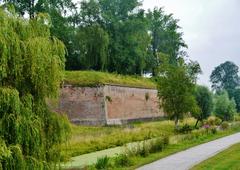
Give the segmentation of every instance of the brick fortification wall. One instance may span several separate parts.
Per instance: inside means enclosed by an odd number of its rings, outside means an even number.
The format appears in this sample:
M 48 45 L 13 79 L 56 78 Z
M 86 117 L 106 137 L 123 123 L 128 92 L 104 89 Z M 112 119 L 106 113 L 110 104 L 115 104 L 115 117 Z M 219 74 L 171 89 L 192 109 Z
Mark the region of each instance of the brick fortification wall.
M 59 101 L 59 105 L 57 109 L 58 112 L 65 112 L 68 116 L 71 121 L 78 124 L 98 125 L 109 124 L 119 124 L 126 123 L 130 121 L 149 119 L 159 118 L 164 116 L 164 114 L 159 108 L 158 100 L 157 95 L 157 90 L 153 89 L 134 88 L 117 86 L 111 85 L 106 85 L 98 87 L 76 87 L 68 85 L 61 89 L 61 95 Z

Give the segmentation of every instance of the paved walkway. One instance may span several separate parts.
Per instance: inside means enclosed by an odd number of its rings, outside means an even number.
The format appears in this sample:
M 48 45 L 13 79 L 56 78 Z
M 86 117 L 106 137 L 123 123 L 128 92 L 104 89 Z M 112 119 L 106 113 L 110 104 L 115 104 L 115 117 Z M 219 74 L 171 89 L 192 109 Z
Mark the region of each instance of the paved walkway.
M 197 146 L 178 153 L 172 155 L 152 163 L 144 166 L 138 169 L 139 170 L 188 170 L 194 166 L 195 165 L 211 157 L 237 143 L 240 143 L 240 133 L 237 133 L 232 135 L 215 140 L 207 143 L 203 144 Z

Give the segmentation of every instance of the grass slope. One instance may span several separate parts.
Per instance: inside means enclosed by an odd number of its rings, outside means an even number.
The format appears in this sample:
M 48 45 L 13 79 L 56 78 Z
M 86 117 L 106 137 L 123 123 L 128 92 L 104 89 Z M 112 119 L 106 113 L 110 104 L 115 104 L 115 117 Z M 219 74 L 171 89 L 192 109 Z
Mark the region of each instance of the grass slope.
M 228 149 L 207 160 L 192 168 L 192 170 L 240 170 L 240 144 L 236 144 Z
M 65 74 L 65 80 L 64 80 L 66 84 L 71 84 L 77 86 L 85 87 L 86 86 L 97 86 L 107 84 L 119 85 L 133 87 L 150 88 L 154 89 L 156 88 L 156 84 L 154 82 L 147 78 L 145 78 L 138 76 L 127 76 L 123 75 L 106 73 L 102 72 L 90 71 L 66 71 Z

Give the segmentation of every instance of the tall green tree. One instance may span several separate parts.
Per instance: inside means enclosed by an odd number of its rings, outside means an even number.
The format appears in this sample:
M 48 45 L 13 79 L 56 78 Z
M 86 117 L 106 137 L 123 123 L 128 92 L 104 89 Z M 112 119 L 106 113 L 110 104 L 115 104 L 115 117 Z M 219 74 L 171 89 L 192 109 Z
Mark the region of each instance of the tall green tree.
M 179 119 L 182 119 L 185 114 L 194 112 L 195 114 L 199 109 L 197 103 L 193 95 L 194 90 L 195 86 L 195 82 L 192 78 L 188 73 L 188 66 L 185 64 L 183 59 L 178 59 L 178 61 L 177 66 L 168 64 L 169 61 L 165 60 L 163 65 L 161 67 L 160 71 L 160 75 L 158 79 L 158 94 L 160 101 L 160 105 L 170 118 L 173 118 L 175 121 L 176 129 L 178 126 Z
M 99 24 L 99 25 L 103 23 L 103 21 L 101 13 L 100 5 L 98 1 L 96 0 L 82 0 L 80 4 L 80 11 L 78 15 L 79 15 L 78 24 L 82 26 L 89 26 Z
M 67 12 L 65 7 L 71 8 L 74 7 L 74 2 L 73 4 L 71 0 L 31 0 L 3 0 L 4 4 L 7 5 L 13 5 L 15 8 L 16 12 L 22 16 L 27 15 L 30 17 L 28 18 L 34 18 L 39 13 L 46 13 L 53 9 L 61 10 L 66 13 Z
M 108 70 L 112 72 L 116 71 L 116 72 L 124 74 L 141 74 L 145 66 L 145 58 L 147 54 L 147 49 L 149 42 L 149 36 L 147 30 L 147 21 L 144 15 L 144 11 L 139 9 L 141 4 L 138 0 L 125 0 L 121 1 L 117 0 L 100 0 L 99 2 L 101 10 L 101 14 L 104 22 L 103 26 L 107 31 L 109 35 L 110 39 L 109 52 L 109 65 Z
M 72 37 L 71 46 L 69 53 L 67 57 L 66 69 L 75 69 L 73 70 L 82 69 L 106 70 L 107 70 L 108 63 L 108 59 L 109 55 L 108 56 L 109 37 L 108 33 L 103 29 L 102 25 L 102 21 L 100 11 L 100 6 L 97 0 L 89 0 L 87 1 L 81 1 L 80 6 L 80 12 L 76 14 L 74 30 L 74 37 Z
M 236 108 L 238 113 L 240 113 L 240 90 L 238 87 L 235 91 L 234 89 L 233 98 L 235 100 L 236 104 Z
M 54 1 L 50 0 L 3 0 L 5 5 L 12 4 L 15 8 L 17 13 L 22 16 L 28 16 L 32 19 L 40 13 L 48 13 L 51 18 L 51 35 L 55 36 L 59 39 L 64 42 L 67 50 L 66 59 L 66 69 L 71 70 L 89 69 L 100 70 L 106 70 L 110 72 L 116 72 L 124 74 L 136 74 L 140 75 L 145 72 L 151 72 L 156 75 L 156 70 L 161 63 L 159 55 L 166 55 L 170 56 L 170 63 L 174 64 L 176 60 L 182 53 L 181 49 L 186 46 L 182 38 L 182 33 L 179 31 L 178 20 L 174 19 L 172 15 L 166 15 L 162 9 L 155 8 L 154 10 L 147 13 L 142 9 L 142 4 L 140 0 L 86 0 L 80 1 L 79 7 L 71 0 L 58 0 Z M 93 42 L 93 39 L 98 40 Z
M 53 169 L 55 164 L 60 160 L 60 145 L 67 139 L 69 132 L 69 123 L 65 118 L 54 113 L 49 110 L 45 102 L 46 98 L 57 97 L 59 88 L 62 78 L 62 72 L 64 68 L 65 57 L 65 48 L 63 43 L 50 34 L 48 18 L 44 15 L 40 15 L 31 20 L 25 20 L 15 15 L 0 9 L 0 70 L 0 129 L 1 143 L 0 150 L 6 150 L 0 153 L 0 169 Z
M 234 100 L 235 99 L 229 99 L 229 97 L 227 91 L 223 91 L 219 93 L 219 94 L 215 96 L 215 107 L 214 111 L 216 115 L 217 116 L 223 120 L 228 121 L 233 119 L 234 115 L 236 112 L 236 104 Z
M 150 38 L 147 32 L 147 25 L 146 20 L 145 20 L 143 11 L 135 15 L 132 15 L 128 20 L 121 24 L 118 30 L 119 31 L 117 39 L 118 41 L 115 43 L 116 53 L 111 57 L 109 70 L 112 71 L 116 70 L 118 72 L 124 74 L 136 74 L 140 75 L 143 73 L 145 66 L 145 62 L 147 55 L 147 50 L 150 39 Z
M 75 52 L 75 48 L 76 44 L 72 44 L 76 42 L 75 39 L 75 31 L 74 24 L 78 21 L 75 21 L 75 17 L 77 9 L 76 4 L 73 3 L 72 0 L 17 0 L 3 0 L 4 4 L 6 7 L 10 5 L 14 6 L 16 13 L 20 15 L 25 17 L 29 16 L 30 19 L 32 19 L 38 15 L 40 13 L 46 13 L 50 16 L 51 20 L 48 21 L 51 22 L 51 26 L 50 30 L 52 35 L 63 41 L 68 51 L 66 56 L 68 61 L 66 65 L 67 69 Z
M 141 6 L 141 1 L 137 0 L 99 0 L 100 7 L 102 12 L 102 17 L 103 17 L 105 21 L 110 21 L 106 23 L 107 26 L 111 26 L 112 24 L 116 22 L 123 21 L 127 20 L 131 15 L 132 14 L 137 12 L 138 9 L 137 8 Z M 134 11 L 135 9 L 136 11 Z
M 212 89 L 217 92 L 219 91 L 226 90 L 229 94 L 231 98 L 233 93 L 233 92 L 240 84 L 240 79 L 238 74 L 239 70 L 238 66 L 232 62 L 228 61 L 225 61 L 227 62 L 221 64 L 215 68 L 212 72 L 211 77 L 210 75 L 210 80 L 212 84 Z
M 109 37 L 107 33 L 98 25 L 89 25 L 91 26 L 80 27 L 77 33 L 76 37 L 78 41 L 79 47 L 80 63 L 84 63 L 85 64 L 81 67 L 87 69 L 100 70 L 106 70 L 108 65 L 108 55 Z
M 197 102 L 197 104 L 199 108 L 198 112 L 193 113 L 193 115 L 197 120 L 195 127 L 196 125 L 197 127 L 198 122 L 203 120 L 210 116 L 210 115 L 213 110 L 213 98 L 212 94 L 208 88 L 204 86 L 196 86 L 196 88 L 194 92 L 194 95 Z
M 234 63 L 229 61 L 225 61 L 227 62 L 221 64 L 214 69 L 210 77 L 210 81 L 212 82 L 212 89 L 217 93 L 221 93 L 221 91 L 226 90 L 230 98 L 234 99 L 236 103 L 237 109 L 237 111 L 240 111 L 240 94 L 239 90 L 240 82 L 240 78 L 238 74 L 239 72 L 239 67 Z
M 154 8 L 153 11 L 149 10 L 147 14 L 147 18 L 149 22 L 149 30 L 151 34 L 151 45 L 149 50 L 151 51 L 150 54 L 152 57 L 152 61 L 156 60 L 151 67 L 152 67 L 152 71 L 154 76 L 156 74 L 155 69 L 160 65 L 156 65 L 156 63 L 160 63 L 162 62 L 157 60 L 159 60 L 158 55 L 159 53 L 163 53 L 170 56 L 170 60 L 168 61 L 172 64 L 176 63 L 178 57 L 179 57 L 182 48 L 186 48 L 187 46 L 184 41 L 182 37 L 182 32 L 178 32 L 180 28 L 178 24 L 178 20 L 174 19 L 172 14 L 168 15 L 165 14 L 162 8 Z

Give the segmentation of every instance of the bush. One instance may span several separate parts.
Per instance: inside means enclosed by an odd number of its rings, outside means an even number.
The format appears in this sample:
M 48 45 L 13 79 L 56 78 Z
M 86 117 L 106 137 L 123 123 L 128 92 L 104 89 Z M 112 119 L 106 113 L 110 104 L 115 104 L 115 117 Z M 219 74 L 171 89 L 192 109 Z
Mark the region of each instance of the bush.
M 129 156 L 126 154 L 121 154 L 116 157 L 114 162 L 115 166 L 119 167 L 123 167 L 130 166 L 131 165 L 131 161 Z
M 235 121 L 240 121 L 240 115 L 238 114 L 239 115 L 235 115 L 234 118 Z
M 165 146 L 169 144 L 169 137 L 168 136 L 164 136 L 163 138 L 163 142 Z
M 228 129 L 229 128 L 229 124 L 227 122 L 223 122 L 221 125 L 221 129 L 224 130 Z
M 195 130 L 193 130 L 191 134 L 193 137 L 193 138 L 197 138 L 204 135 L 205 133 L 206 135 L 206 129 L 202 128 L 201 129 Z
M 130 156 L 138 156 L 145 157 L 149 155 L 151 153 L 155 153 L 163 150 L 165 146 L 169 144 L 169 138 L 170 137 L 167 136 L 163 137 L 151 140 L 152 141 L 146 141 L 142 143 L 138 144 L 138 146 L 136 147 L 127 148 L 127 155 Z
M 231 129 L 235 130 L 234 131 L 239 129 L 240 127 L 240 122 L 236 122 L 231 125 Z
M 215 110 L 216 116 L 220 117 L 221 119 L 226 121 L 233 120 L 234 115 L 236 112 L 236 104 L 234 100 L 230 100 L 227 92 L 225 91 L 224 90 L 221 94 L 216 96 L 215 105 Z
M 141 143 L 138 147 L 138 154 L 143 157 L 147 157 L 150 153 L 150 148 L 149 144 L 146 143 L 148 142 L 143 142 L 142 146 Z
M 221 124 L 222 120 L 219 118 L 215 116 L 210 116 L 205 123 L 206 124 L 213 126 L 219 126 Z
M 108 169 L 109 165 L 109 159 L 106 155 L 105 157 L 99 158 L 97 159 L 97 163 L 95 164 L 95 168 L 98 170 L 104 170 Z
M 216 126 L 212 126 L 211 125 L 210 130 L 212 134 L 216 134 L 217 132 L 217 127 Z
M 175 130 L 179 133 L 181 133 L 186 134 L 191 132 L 193 129 L 193 127 L 189 126 L 191 125 L 186 124 L 178 129 Z
M 196 88 L 194 93 L 195 99 L 196 97 L 197 104 L 200 110 L 198 111 L 200 112 L 192 112 L 192 116 L 196 118 L 197 119 L 196 126 L 197 126 L 198 121 L 203 121 L 203 119 L 206 119 L 211 113 L 213 109 L 213 99 L 211 91 L 206 87 L 204 86 L 196 86 Z
M 149 150 L 150 148 L 149 152 L 151 153 L 155 153 L 159 151 L 162 151 L 164 147 L 164 141 L 161 139 L 157 139 L 153 141 L 152 141 L 150 145 L 150 146 Z
M 149 149 L 150 151 L 149 146 L 149 144 L 145 141 L 143 142 L 138 144 L 137 146 L 133 147 L 128 147 L 126 151 L 126 154 L 130 156 L 140 156 L 145 157 L 149 155 Z
M 207 124 L 206 124 L 202 127 L 208 132 L 211 126 Z

